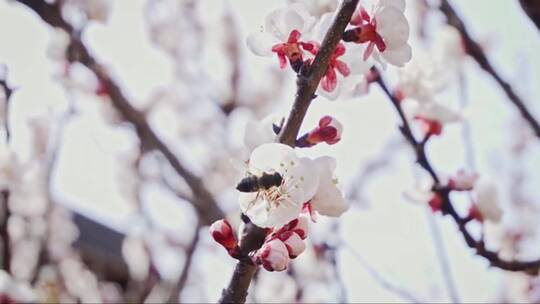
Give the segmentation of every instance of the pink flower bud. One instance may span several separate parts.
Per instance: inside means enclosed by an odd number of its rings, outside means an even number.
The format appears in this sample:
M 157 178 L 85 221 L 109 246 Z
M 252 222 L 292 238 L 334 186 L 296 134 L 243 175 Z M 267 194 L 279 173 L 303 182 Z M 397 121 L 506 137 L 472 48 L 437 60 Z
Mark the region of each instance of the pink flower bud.
M 483 222 L 484 220 L 484 218 L 482 214 L 476 205 L 472 205 L 469 210 L 469 214 L 468 216 L 472 219 L 476 220 L 480 222 Z
M 310 147 L 322 142 L 324 142 L 330 145 L 334 144 L 340 141 L 343 128 L 342 124 L 336 119 L 330 116 L 325 116 L 320 119 L 318 127 L 307 133 L 297 140 L 296 146 L 301 147 Z
M 304 242 L 300 236 L 296 233 L 292 231 L 287 231 L 278 236 L 278 237 L 285 245 L 288 251 L 290 259 L 294 259 L 295 258 L 299 255 L 305 250 L 306 246 Z
M 440 194 L 439 193 L 435 193 L 429 201 L 428 203 L 431 208 L 433 212 L 441 211 L 443 203 L 443 200 Z
M 282 271 L 286 269 L 290 260 L 288 250 L 285 244 L 280 240 L 275 238 L 265 243 L 264 244 L 261 249 L 258 250 L 255 255 L 255 263 L 260 264 L 268 271 Z
M 442 132 L 442 128 L 443 128 L 442 124 L 438 121 L 430 119 L 425 118 L 420 116 L 417 116 L 414 118 L 422 122 L 424 127 L 424 132 L 429 135 L 440 135 Z
M 463 170 L 459 170 L 455 177 L 449 179 L 448 186 L 450 189 L 458 191 L 468 191 L 472 190 L 475 184 L 479 177 L 477 173 L 471 172 L 467 172 Z
M 210 232 L 215 241 L 220 244 L 224 247 L 229 251 L 233 249 L 237 246 L 237 241 L 230 225 L 227 220 L 222 219 L 213 223 L 210 227 Z

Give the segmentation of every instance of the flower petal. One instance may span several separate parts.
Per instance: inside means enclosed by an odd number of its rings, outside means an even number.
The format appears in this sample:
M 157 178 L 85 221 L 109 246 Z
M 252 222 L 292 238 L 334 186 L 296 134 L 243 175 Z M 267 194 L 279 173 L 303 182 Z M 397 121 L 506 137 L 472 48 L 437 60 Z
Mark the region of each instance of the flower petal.
M 249 162 L 249 167 L 261 172 L 272 171 L 276 171 L 282 173 L 284 172 L 286 166 L 290 165 L 291 161 L 294 165 L 298 158 L 291 147 L 280 143 L 267 143 L 269 144 L 264 144 L 256 148 L 252 153 Z
M 256 225 L 263 228 L 267 228 L 280 227 L 297 218 L 302 209 L 302 204 L 295 204 L 287 202 L 284 202 L 278 206 L 275 205 L 263 200 L 261 196 L 256 193 L 239 193 L 239 202 L 242 212 Z M 303 192 L 302 189 L 298 189 L 299 196 L 303 196 Z
M 267 33 L 253 33 L 248 36 L 246 40 L 247 47 L 256 55 L 261 56 L 265 56 L 267 57 L 272 56 L 272 47 L 279 42 L 276 38 L 271 35 Z
M 385 43 L 388 48 L 395 48 L 406 44 L 409 37 L 409 25 L 407 20 L 401 11 L 393 7 L 385 7 L 378 11 L 375 17 L 377 21 L 377 31 L 383 38 Z
M 314 160 L 319 171 L 319 187 L 311 202 L 312 207 L 322 215 L 337 217 L 349 209 L 349 203 L 345 200 L 341 191 L 337 186 L 337 183 L 333 176 L 336 165 L 335 159 L 327 156 L 323 156 Z
M 264 30 L 282 42 L 286 41 L 290 32 L 289 30 L 287 33 L 287 28 L 284 21 L 284 16 L 288 9 L 286 8 L 280 8 L 275 10 L 270 13 L 265 17 Z
M 406 44 L 406 45 L 397 49 L 392 49 L 388 48 L 385 52 L 381 53 L 382 57 L 389 63 L 396 66 L 401 67 L 403 67 L 407 62 L 411 60 L 412 56 L 412 50 L 409 44 Z
M 390 6 L 395 8 L 402 12 L 404 12 L 406 3 L 405 4 L 405 0 L 379 0 L 378 5 L 381 7 L 386 6 Z

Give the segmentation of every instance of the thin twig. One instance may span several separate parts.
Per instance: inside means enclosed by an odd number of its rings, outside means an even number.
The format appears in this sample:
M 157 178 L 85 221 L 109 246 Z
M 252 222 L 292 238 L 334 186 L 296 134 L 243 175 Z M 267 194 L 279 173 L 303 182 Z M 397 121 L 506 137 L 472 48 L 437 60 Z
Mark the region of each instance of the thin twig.
M 402 287 L 397 285 L 389 280 L 382 274 L 375 269 L 367 262 L 363 258 L 351 245 L 344 241 L 340 243 L 346 248 L 374 280 L 382 287 L 393 294 L 398 296 L 403 299 L 409 301 L 413 303 L 426 303 L 426 301 L 419 298 L 411 292 Z
M 403 113 L 400 101 L 392 94 L 377 70 L 373 69 L 373 71 L 377 77 L 376 82 L 387 96 L 400 116 L 401 122 L 400 130 L 415 152 L 418 164 L 428 172 L 432 178 L 433 182 L 432 190 L 442 197 L 442 210 L 443 215 L 449 215 L 455 221 L 467 244 L 470 248 L 475 250 L 476 254 L 488 260 L 491 266 L 510 271 L 523 271 L 532 274 L 538 274 L 540 267 L 540 259 L 531 261 L 509 260 L 505 260 L 498 255 L 498 252 L 492 251 L 487 248 L 483 238 L 476 240 L 468 230 L 466 225 L 471 221 L 470 217 L 461 217 L 455 209 L 450 198 L 450 189 L 441 183 L 439 178 L 428 159 L 426 155 L 425 148 L 426 140 L 419 142 L 416 140 L 412 132 L 408 121 Z
M 454 27 L 460 32 L 466 51 L 480 66 L 484 70 L 494 79 L 503 90 L 509 99 L 517 108 L 520 113 L 530 126 L 534 132 L 536 136 L 540 138 L 540 125 L 528 109 L 524 102 L 514 91 L 511 85 L 500 76 L 488 59 L 479 43 L 472 39 L 464 23 L 451 5 L 447 0 L 441 0 L 439 9 L 447 18 L 448 24 Z
M 437 256 L 437 260 L 441 268 L 442 275 L 448 294 L 450 298 L 453 303 L 461 303 L 460 298 L 455 282 L 452 272 L 448 255 L 441 232 L 439 224 L 437 220 L 429 210 L 427 216 L 428 225 Z
M 161 152 L 176 172 L 179 175 L 184 179 L 190 188 L 195 199 L 192 201 L 193 205 L 201 218 L 204 224 L 209 224 L 225 216 L 210 192 L 204 185 L 202 180 L 183 165 L 175 154 L 157 135 L 150 126 L 143 112 L 133 107 L 118 85 L 110 76 L 107 72 L 105 67 L 96 61 L 87 48 L 79 38 L 70 24 L 62 18 L 60 2 L 48 3 L 42 0 L 38 1 L 34 0 L 17 0 L 35 11 L 44 21 L 50 25 L 65 30 L 70 36 L 72 41 L 68 50 L 68 59 L 71 61 L 76 61 L 81 63 L 91 70 L 105 87 L 113 105 L 125 120 L 133 125 L 143 145 L 149 150 L 155 149 Z
M 343 33 L 353 14 L 359 0 L 344 0 L 330 28 L 324 38 L 319 51 L 307 73 L 297 77 L 297 92 L 296 97 L 288 118 L 279 136 L 279 142 L 294 147 L 301 125 L 321 79 L 327 70 L 331 56 L 342 37 Z M 250 252 L 261 247 L 263 243 L 266 234 L 265 230 L 248 222 L 244 235 L 241 241 L 240 248 L 245 258 L 240 260 L 237 264 L 231 279 L 227 288 L 223 290 L 219 303 L 244 303 L 246 299 L 247 293 L 251 280 L 257 269 L 257 266 L 253 264 L 247 255 Z
M 195 229 L 194 235 L 185 253 L 186 256 L 182 270 L 178 280 L 172 290 L 166 303 L 178 303 L 182 292 L 186 284 L 192 264 L 194 255 L 195 252 L 200 239 L 199 235 L 200 229 L 200 224 Z

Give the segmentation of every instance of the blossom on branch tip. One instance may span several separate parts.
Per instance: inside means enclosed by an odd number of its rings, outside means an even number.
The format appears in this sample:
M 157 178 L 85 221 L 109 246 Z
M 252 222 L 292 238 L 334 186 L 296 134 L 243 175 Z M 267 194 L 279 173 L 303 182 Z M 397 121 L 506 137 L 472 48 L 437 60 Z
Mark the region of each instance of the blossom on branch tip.
M 303 62 L 304 51 L 310 51 L 315 46 L 309 42 L 301 41 L 300 38 L 310 30 L 315 23 L 315 19 L 306 11 L 306 7 L 301 4 L 295 4 L 275 10 L 265 17 L 264 31 L 252 34 L 247 37 L 247 47 L 255 54 L 261 56 L 270 56 L 274 53 L 278 56 L 280 68 L 285 68 L 288 60 L 294 70 L 298 72 Z
M 360 44 L 367 44 L 363 54 L 364 61 L 372 56 L 384 66 L 388 63 L 396 66 L 401 67 L 412 58 L 412 49 L 408 43 L 409 33 L 409 25 L 407 20 L 404 15 L 405 5 L 405 0 L 380 0 L 374 5 L 371 16 L 361 4 L 351 20 L 351 24 L 355 27 L 346 31 L 343 38 L 345 42 L 352 42 Z
M 300 213 L 304 203 L 310 200 L 315 193 L 319 184 L 319 176 L 315 165 L 311 159 L 298 157 L 292 147 L 278 143 L 268 143 L 257 147 L 250 156 L 248 167 L 248 174 L 260 176 L 264 173 L 272 174 L 277 172 L 283 180 L 280 185 L 252 192 L 240 192 L 239 197 L 239 203 L 242 211 L 255 225 L 265 228 L 281 227 L 297 217 Z
M 296 141 L 296 147 L 310 147 L 320 143 L 324 142 L 330 145 L 335 144 L 340 141 L 343 128 L 342 124 L 336 119 L 330 116 L 323 116 L 319 121 L 318 126 L 311 131 L 305 134 Z
M 271 271 L 282 271 L 286 269 L 290 261 L 289 254 L 287 247 L 284 242 L 277 238 L 264 243 L 262 247 L 258 250 L 256 252 L 253 258 L 255 264 L 262 265 L 266 270 Z

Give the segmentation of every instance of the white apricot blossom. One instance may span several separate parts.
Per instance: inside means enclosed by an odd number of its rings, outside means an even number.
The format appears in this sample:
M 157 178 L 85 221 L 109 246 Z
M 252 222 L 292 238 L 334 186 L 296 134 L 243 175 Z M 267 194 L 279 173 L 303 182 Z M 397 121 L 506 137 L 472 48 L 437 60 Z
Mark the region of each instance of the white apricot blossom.
M 410 120 L 416 119 L 424 122 L 430 131 L 435 134 L 440 133 L 443 125 L 461 121 L 463 118 L 461 113 L 445 105 L 438 100 L 437 94 L 441 92 L 446 86 L 446 78 L 440 65 L 433 61 L 431 57 L 426 55 L 414 60 L 404 68 L 400 70 L 398 74 L 399 78 L 397 88 L 395 95 L 398 100 L 403 102 L 402 106 L 406 114 Z
M 366 75 L 374 63 L 370 60 L 365 61 L 357 56 L 362 50 L 362 46 L 352 45 L 347 45 L 339 43 L 329 61 L 329 65 L 325 74 L 322 78 L 316 93 L 332 100 L 342 97 L 348 98 L 363 95 L 367 90 L 367 80 Z M 327 13 L 321 17 L 320 21 L 313 31 L 313 38 L 317 41 L 322 41 L 332 24 L 335 16 L 331 13 Z M 318 51 L 319 47 L 318 42 L 310 52 L 315 56 Z
M 432 102 L 428 103 L 418 104 L 414 111 L 414 118 L 421 119 L 438 122 L 442 125 L 455 122 L 458 122 L 462 120 L 462 115 L 458 112 L 438 102 Z
M 501 221 L 503 214 L 503 212 L 500 206 L 498 191 L 496 186 L 493 182 L 482 180 L 478 182 L 475 188 L 476 197 L 476 201 L 475 206 L 484 221 L 485 220 L 490 221 L 494 223 L 497 223 Z
M 280 227 L 297 218 L 301 211 L 304 203 L 308 202 L 316 192 L 319 179 L 313 160 L 306 158 L 299 158 L 292 147 L 278 143 L 268 143 L 257 147 L 250 155 L 248 173 L 259 177 L 264 173 L 279 173 L 282 178 L 281 185 L 252 192 L 242 192 L 239 196 L 240 207 L 243 213 L 248 216 L 253 223 L 261 227 Z
M 345 199 L 342 192 L 338 186 L 338 180 L 335 178 L 334 173 L 336 166 L 336 162 L 334 158 L 325 156 L 315 159 L 314 161 L 317 167 L 319 174 L 319 185 L 316 193 L 310 202 L 313 209 L 322 215 L 334 217 L 338 217 L 349 209 L 349 204 Z
M 251 151 L 262 144 L 267 143 L 275 142 L 276 136 L 276 128 L 280 128 L 281 122 L 283 118 L 278 115 L 274 115 L 270 114 L 262 120 L 258 121 L 254 120 L 247 122 L 245 129 L 244 136 L 244 143 L 246 147 Z
M 297 3 L 275 10 L 266 16 L 264 24 L 263 31 L 251 34 L 247 38 L 246 42 L 249 49 L 255 54 L 261 56 L 272 56 L 273 52 L 278 56 L 280 67 L 285 69 L 288 59 L 291 65 L 299 64 L 303 61 L 304 50 L 309 50 L 314 46 L 310 43 L 304 42 L 299 39 L 309 33 L 315 23 L 315 18 L 310 15 L 303 4 Z
M 388 63 L 400 67 L 404 66 L 412 57 L 412 49 L 408 42 L 409 32 L 410 31 L 408 22 L 404 15 L 405 5 L 405 0 L 380 0 L 373 6 L 371 16 L 361 4 L 353 16 L 351 23 L 356 28 L 346 31 L 343 40 L 362 44 L 367 43 L 362 59 L 366 60 L 371 56 L 384 67 Z

